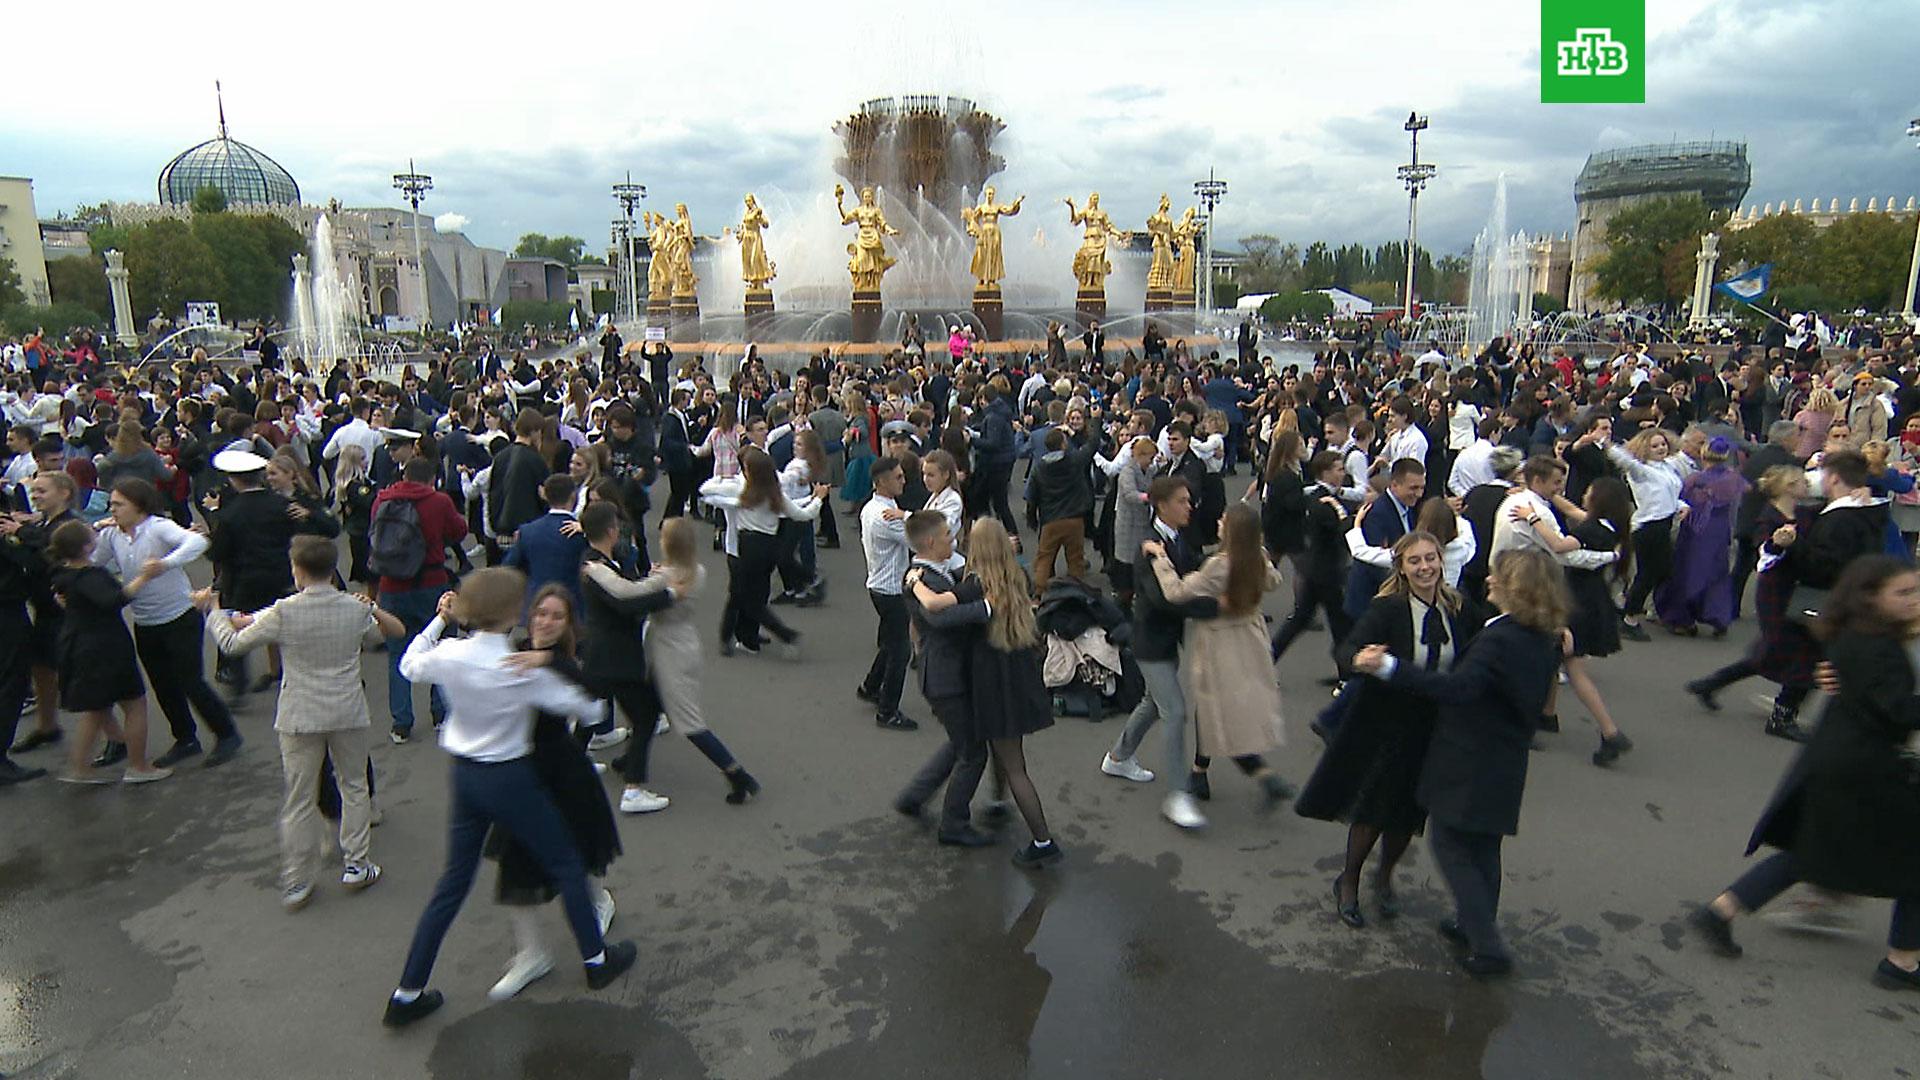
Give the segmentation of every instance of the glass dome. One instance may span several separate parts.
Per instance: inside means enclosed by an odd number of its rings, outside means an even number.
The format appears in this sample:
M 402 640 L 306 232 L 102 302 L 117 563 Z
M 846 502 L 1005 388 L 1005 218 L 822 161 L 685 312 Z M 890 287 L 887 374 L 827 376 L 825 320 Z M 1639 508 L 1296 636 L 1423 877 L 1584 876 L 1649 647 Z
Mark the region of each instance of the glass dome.
M 210 186 L 222 192 L 230 205 L 251 204 L 300 205 L 300 196 L 297 184 L 287 171 L 265 154 L 245 144 L 223 136 L 197 145 L 180 154 L 165 166 L 159 176 L 158 185 L 160 202 L 171 205 L 188 205 L 201 188 Z

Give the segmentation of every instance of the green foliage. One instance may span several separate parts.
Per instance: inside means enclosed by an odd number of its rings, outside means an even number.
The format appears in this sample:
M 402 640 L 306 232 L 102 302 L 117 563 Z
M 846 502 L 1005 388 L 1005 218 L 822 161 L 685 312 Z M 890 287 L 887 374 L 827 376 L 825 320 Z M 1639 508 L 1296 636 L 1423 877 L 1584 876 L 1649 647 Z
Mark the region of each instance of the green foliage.
M 11 259 L 0 255 L 0 308 L 21 304 L 26 299 L 22 279 Z
M 1404 290 L 1404 282 L 1391 280 L 1366 280 L 1356 281 L 1344 287 L 1350 292 L 1366 299 L 1377 306 L 1388 306 L 1397 305 Z
M 1568 307 L 1562 299 L 1546 292 L 1535 292 L 1532 298 L 1532 312 L 1537 317 L 1549 317 L 1565 311 Z
M 47 265 L 48 278 L 52 301 L 55 305 L 74 304 L 93 312 L 102 319 L 111 319 L 111 296 L 103 265 L 98 259 L 71 257 L 50 260 Z
M 1217 308 L 1225 309 L 1234 307 L 1242 293 L 1241 285 L 1236 281 L 1216 276 L 1213 287 L 1214 303 Z
M 212 249 L 184 222 L 172 219 L 160 219 L 136 228 L 127 234 L 125 251 L 133 308 L 138 322 L 157 313 L 176 318 L 183 315 L 186 302 L 217 299 L 226 288 L 226 277 Z
M 1606 225 L 1607 253 L 1595 263 L 1596 293 L 1603 298 L 1623 302 L 1648 302 L 1672 305 L 1684 299 L 1691 290 L 1691 261 L 1700 235 L 1713 227 L 1721 215 L 1708 209 L 1697 194 L 1646 200 L 1620 209 Z
M 596 316 L 613 313 L 615 309 L 616 295 L 613 291 L 596 289 L 591 292 L 591 311 Z
M 223 192 L 211 185 L 206 185 L 197 190 L 191 201 L 192 210 L 195 215 L 223 213 L 228 209 L 228 202 Z
M 1243 261 L 1236 279 L 1244 293 L 1279 292 L 1330 287 L 1344 288 L 1382 304 L 1399 304 L 1406 276 L 1406 251 L 1404 243 L 1387 243 L 1368 248 L 1357 243 L 1338 246 L 1316 241 L 1303 248 L 1266 233 L 1240 239 Z M 1436 260 L 1426 248 L 1416 249 L 1416 293 L 1422 301 L 1432 303 L 1463 303 L 1469 280 L 1469 260 L 1451 255 Z M 1382 283 L 1392 286 L 1391 292 L 1375 287 Z
M 1820 233 L 1815 249 L 1815 281 L 1843 310 L 1861 307 L 1875 311 L 1895 311 L 1902 303 L 1912 251 L 1915 222 L 1911 218 L 1888 215 L 1859 213 L 1842 216 Z
M 1334 313 L 1333 300 L 1322 293 L 1293 291 L 1277 293 L 1264 302 L 1260 309 L 1261 317 L 1270 322 L 1285 322 L 1297 320 L 1323 318 Z
M 37 306 L 22 304 L 0 307 L 0 333 L 23 336 L 41 328 L 50 340 L 59 340 L 80 327 L 107 328 L 107 319 L 81 304 L 57 302 L 48 306 Z
M 1782 312 L 1814 310 L 1834 310 L 1836 304 L 1832 297 L 1817 285 L 1801 283 L 1783 286 L 1775 289 L 1762 301 L 1765 306 L 1777 308 Z M 1759 322 L 1771 321 L 1745 304 L 1735 304 L 1736 309 L 1750 315 Z
M 577 237 L 565 236 L 548 237 L 537 233 L 531 233 L 521 236 L 513 254 L 519 257 L 541 257 L 554 259 L 570 267 L 583 261 L 582 255 L 586 245 L 585 241 Z
M 283 220 L 270 215 L 216 214 L 197 214 L 192 224 L 193 235 L 211 252 L 222 273 L 224 284 L 212 297 L 194 297 L 219 301 L 224 319 L 268 319 L 285 317 L 288 298 L 292 256 L 306 250 L 302 236 Z
M 529 324 L 542 330 L 566 329 L 569 324 L 569 313 L 572 309 L 572 305 L 564 301 L 510 300 L 504 304 L 502 322 L 505 327 L 515 330 Z
M 1723 236 L 1720 251 L 1720 278 L 1727 278 L 1726 268 L 1742 267 L 1747 268 L 1770 262 L 1775 263 L 1774 282 L 1776 286 L 1811 282 L 1815 274 L 1815 249 L 1819 231 L 1806 216 L 1777 213 Z

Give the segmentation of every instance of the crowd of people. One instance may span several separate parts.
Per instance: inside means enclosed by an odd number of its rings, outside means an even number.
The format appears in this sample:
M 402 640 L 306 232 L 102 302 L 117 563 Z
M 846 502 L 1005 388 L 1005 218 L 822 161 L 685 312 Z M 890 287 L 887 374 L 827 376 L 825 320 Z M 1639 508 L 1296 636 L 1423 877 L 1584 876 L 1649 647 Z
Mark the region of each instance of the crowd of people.
M 6 372 L 5 514 L 0 516 L 0 787 L 43 777 L 31 754 L 64 747 L 59 781 L 157 783 L 194 759 L 215 768 L 244 751 L 233 703 L 270 691 L 283 769 L 281 902 L 295 911 L 315 896 L 321 818 L 336 820 L 343 889 L 371 888 L 378 782 L 368 749 L 377 720 L 395 745 L 412 740 L 420 701 L 453 765 L 447 865 L 419 924 L 386 1021 L 410 1024 L 441 1004 L 428 981 L 439 945 L 486 856 L 499 863 L 498 900 L 517 909 L 560 898 L 591 986 L 605 986 L 634 962 L 633 944 L 607 940 L 614 897 L 593 883 L 620 853 L 618 814 L 658 814 L 672 799 L 648 785 L 653 738 L 681 734 L 716 767 L 735 806 L 764 794 L 702 709 L 706 647 L 743 665 L 773 647 L 799 658 L 803 636 L 780 610 L 828 604 L 819 551 L 855 527 L 875 629 L 874 660 L 852 689 L 883 732 L 916 730 L 902 698 L 911 671 L 945 741 L 891 801 L 910 818 L 938 799 L 934 836 L 945 846 L 989 847 L 1017 813 L 1028 834 L 1013 861 L 1034 870 L 1063 860 L 1023 744 L 1053 724 L 1065 687 L 1105 669 L 1098 696 L 1129 712 L 1099 771 L 1132 784 L 1163 784 L 1162 815 L 1183 831 L 1206 826 L 1212 759 L 1225 756 L 1259 789 L 1258 804 L 1348 826 L 1332 911 L 1358 930 L 1367 859 L 1375 917 L 1395 918 L 1394 867 L 1424 832 L 1457 907 L 1441 928 L 1473 975 L 1498 976 L 1513 964 L 1497 925 L 1502 839 L 1518 830 L 1529 754 L 1557 732 L 1563 683 L 1594 721 L 1593 764 L 1610 768 L 1635 746 L 1606 705 L 1602 659 L 1660 634 L 1723 636 L 1751 594 L 1758 635 L 1747 658 L 1686 684 L 1701 706 L 1749 676 L 1779 686 L 1764 733 L 1807 743 L 1754 839 L 1781 851 L 1695 915 L 1702 934 L 1731 955 L 1730 920 L 1795 884 L 1898 899 L 1883 982 L 1920 988 L 1910 858 L 1856 834 L 1895 835 L 1920 814 L 1905 737 L 1920 721 L 1914 674 L 1920 365 L 1911 336 L 1842 351 L 1737 341 L 1720 359 L 1626 342 L 1603 357 L 1496 341 L 1469 359 L 1372 339 L 1278 368 L 1246 336 L 1204 356 L 1152 328 L 1137 348 L 1057 332 L 1026 356 L 957 341 L 943 358 L 910 348 L 858 360 L 823 352 L 783 373 L 750 351 L 723 373 L 658 341 L 535 359 L 473 337 L 427 361 L 385 372 L 195 359 L 148 370 L 48 363 Z M 1279 686 L 1274 661 L 1316 627 L 1329 633 L 1325 689 Z M 1286 690 L 1326 749 L 1298 785 L 1269 760 L 1287 738 Z M 492 994 L 507 998 L 554 966 L 533 922 L 515 915 L 516 953 Z M 385 716 L 366 704 L 360 657 L 372 647 L 388 659 Z M 691 606 L 725 566 L 719 626 L 699 626 Z M 149 759 L 148 691 L 169 724 L 170 745 Z M 1818 725 L 1800 715 L 1823 678 L 1833 700 Z M 1150 769 L 1137 756 L 1157 723 L 1163 751 Z M 1271 626 L 1262 605 L 1273 590 L 1290 596 Z

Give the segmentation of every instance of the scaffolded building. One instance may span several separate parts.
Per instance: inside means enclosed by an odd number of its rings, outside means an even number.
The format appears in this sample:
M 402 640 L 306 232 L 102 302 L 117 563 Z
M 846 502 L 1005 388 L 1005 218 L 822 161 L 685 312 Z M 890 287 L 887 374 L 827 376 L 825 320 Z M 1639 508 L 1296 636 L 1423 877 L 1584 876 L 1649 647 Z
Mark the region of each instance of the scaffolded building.
M 1711 209 L 1734 211 L 1752 184 L 1745 143 L 1726 141 L 1701 141 L 1615 149 L 1590 155 L 1573 185 L 1578 221 L 1573 235 L 1570 308 L 1584 313 L 1600 305 L 1593 293 L 1595 282 L 1593 267 L 1608 249 L 1606 232 L 1609 221 L 1623 208 L 1651 198 L 1695 194 Z

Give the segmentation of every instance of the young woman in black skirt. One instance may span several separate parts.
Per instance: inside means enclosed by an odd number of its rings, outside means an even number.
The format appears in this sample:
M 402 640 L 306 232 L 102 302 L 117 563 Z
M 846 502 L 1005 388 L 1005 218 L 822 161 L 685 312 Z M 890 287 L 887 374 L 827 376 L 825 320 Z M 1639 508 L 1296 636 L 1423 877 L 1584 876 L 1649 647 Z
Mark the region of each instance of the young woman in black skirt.
M 567 717 L 540 711 L 534 720 L 532 757 L 534 768 L 566 823 L 588 874 L 601 878 L 622 850 L 613 812 L 585 744 L 586 730 L 571 731 Z M 553 960 L 543 943 L 536 909 L 554 899 L 559 893 L 532 853 L 497 825 L 490 834 L 487 853 L 498 861 L 496 901 L 509 909 L 517 952 L 510 968 L 488 993 L 494 1001 L 507 1000 L 552 969 Z M 562 584 L 551 583 L 538 590 L 528 612 L 526 651 L 516 655 L 515 664 L 548 667 L 574 683 L 582 681 L 573 656 L 578 635 L 576 615 L 570 591 Z M 612 922 L 616 907 L 610 891 L 601 886 L 593 902 L 603 936 Z
M 59 676 L 59 705 L 66 710 L 80 714 L 80 723 L 69 752 L 69 767 L 59 780 L 87 784 L 113 783 L 114 779 L 89 763 L 93 740 L 117 704 L 123 717 L 128 763 L 120 782 L 135 784 L 164 780 L 172 770 L 150 765 L 147 753 L 146 696 L 134 644 L 121 609 L 156 575 L 144 568 L 123 586 L 110 572 L 91 563 L 96 537 L 94 529 L 80 520 L 69 520 L 51 531 L 47 555 L 52 565 L 51 588 L 64 610 L 54 646 L 54 664 Z
M 1633 745 L 1617 726 L 1591 677 L 1588 662 L 1621 651 L 1620 614 L 1612 595 L 1612 581 L 1630 581 L 1632 554 L 1631 518 L 1633 507 L 1629 489 L 1623 481 L 1603 476 L 1589 484 L 1583 502 L 1588 517 L 1569 532 L 1585 550 L 1617 552 L 1617 557 L 1610 567 L 1591 568 L 1565 567 L 1574 606 L 1570 627 L 1574 649 L 1564 662 L 1569 686 L 1594 719 L 1600 731 L 1600 745 L 1591 758 L 1596 766 L 1608 766 Z

